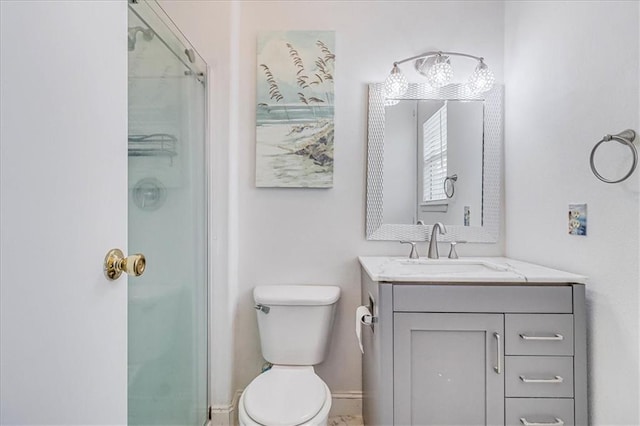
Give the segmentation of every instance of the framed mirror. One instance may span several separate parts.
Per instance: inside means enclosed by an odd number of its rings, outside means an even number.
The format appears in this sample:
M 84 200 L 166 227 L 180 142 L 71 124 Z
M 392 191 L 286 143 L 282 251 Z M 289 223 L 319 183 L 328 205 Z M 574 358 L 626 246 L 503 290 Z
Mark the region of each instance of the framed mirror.
M 502 140 L 503 125 L 502 86 L 496 86 L 489 92 L 478 94 L 469 93 L 466 85 L 454 84 L 436 90 L 427 84 L 410 84 L 406 93 L 397 99 L 385 99 L 383 83 L 369 84 L 367 201 L 366 234 L 367 240 L 399 240 L 422 241 L 429 239 L 433 222 L 443 222 L 448 232 L 438 238 L 442 241 L 460 241 L 484 243 L 494 243 L 498 240 L 500 228 Z

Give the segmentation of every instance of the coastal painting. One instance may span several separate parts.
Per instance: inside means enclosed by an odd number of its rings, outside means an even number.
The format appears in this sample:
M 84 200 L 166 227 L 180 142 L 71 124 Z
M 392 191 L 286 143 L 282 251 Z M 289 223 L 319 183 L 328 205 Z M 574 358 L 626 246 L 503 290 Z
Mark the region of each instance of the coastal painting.
M 256 154 L 256 187 L 328 188 L 333 186 L 334 140 L 334 92 L 335 36 L 333 31 L 272 31 L 260 33 L 258 37 L 257 56 Z

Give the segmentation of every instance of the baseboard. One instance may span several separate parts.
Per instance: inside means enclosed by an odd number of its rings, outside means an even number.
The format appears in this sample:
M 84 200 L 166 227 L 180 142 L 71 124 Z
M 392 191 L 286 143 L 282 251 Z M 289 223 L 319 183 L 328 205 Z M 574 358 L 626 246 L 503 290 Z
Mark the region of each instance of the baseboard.
M 363 396 L 362 391 L 342 391 L 340 392 L 332 392 L 332 406 L 330 412 L 330 417 L 337 416 L 362 416 L 362 400 Z
M 209 422 L 209 426 L 234 426 L 238 424 L 237 417 L 237 402 L 241 393 L 237 392 L 233 399 L 232 403 L 228 405 L 214 406 L 211 410 L 211 418 Z
M 332 406 L 330 412 L 330 417 L 337 416 L 362 416 L 362 391 L 342 391 L 340 392 L 332 392 Z M 210 423 L 211 426 L 234 426 L 238 425 L 238 412 L 237 408 L 239 400 L 243 390 L 237 390 L 234 395 L 233 401 L 229 406 L 223 406 L 213 407 L 212 412 L 212 417 Z

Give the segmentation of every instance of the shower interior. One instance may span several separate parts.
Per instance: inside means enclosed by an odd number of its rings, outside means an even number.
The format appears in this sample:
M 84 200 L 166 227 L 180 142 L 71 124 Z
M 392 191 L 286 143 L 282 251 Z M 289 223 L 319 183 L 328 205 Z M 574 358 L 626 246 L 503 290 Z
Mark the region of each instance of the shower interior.
M 206 64 L 156 3 L 141 1 L 129 5 L 128 44 L 129 56 L 128 71 L 129 109 L 128 168 L 129 202 L 128 217 L 129 251 L 144 253 L 147 258 L 147 268 L 143 276 L 129 279 L 128 329 L 128 425 L 175 424 L 200 426 L 206 423 L 208 402 L 208 340 L 207 179 L 205 118 Z

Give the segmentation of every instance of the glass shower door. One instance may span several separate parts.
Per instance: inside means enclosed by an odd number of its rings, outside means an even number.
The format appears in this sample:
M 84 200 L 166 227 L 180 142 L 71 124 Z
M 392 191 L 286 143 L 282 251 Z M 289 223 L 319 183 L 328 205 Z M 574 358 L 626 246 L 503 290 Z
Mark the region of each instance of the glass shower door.
M 200 59 L 175 28 L 171 28 L 157 5 L 142 2 L 130 5 L 128 29 L 129 43 L 129 209 L 128 217 L 129 253 L 143 252 L 147 259 L 147 269 L 141 277 L 129 279 L 128 330 L 128 420 L 130 425 L 201 425 L 207 422 L 207 330 L 208 306 L 206 153 L 205 142 L 205 68 L 199 63 Z

